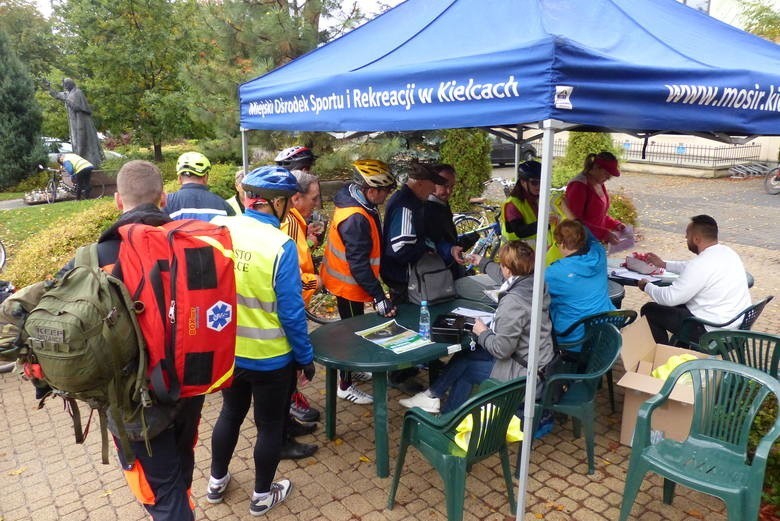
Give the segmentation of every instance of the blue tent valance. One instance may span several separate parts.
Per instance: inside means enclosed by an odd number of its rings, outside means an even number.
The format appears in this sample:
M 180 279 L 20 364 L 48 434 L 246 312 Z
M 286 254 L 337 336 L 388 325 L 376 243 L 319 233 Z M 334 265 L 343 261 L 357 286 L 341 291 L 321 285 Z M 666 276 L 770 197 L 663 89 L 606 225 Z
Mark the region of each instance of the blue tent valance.
M 643 131 L 718 132 L 742 135 L 780 135 L 780 47 L 670 0 L 409 0 L 350 33 L 240 87 L 241 126 L 246 129 L 347 131 L 404 130 L 511 125 L 552 119 L 598 128 Z

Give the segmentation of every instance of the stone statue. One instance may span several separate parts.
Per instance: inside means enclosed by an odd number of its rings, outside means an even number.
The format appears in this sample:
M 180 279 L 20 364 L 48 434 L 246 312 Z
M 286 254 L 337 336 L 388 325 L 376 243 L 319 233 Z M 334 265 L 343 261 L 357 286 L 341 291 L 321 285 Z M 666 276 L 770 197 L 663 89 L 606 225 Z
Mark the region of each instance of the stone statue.
M 64 91 L 60 92 L 54 91 L 48 82 L 44 84 L 47 88 L 51 96 L 64 102 L 68 112 L 70 138 L 73 152 L 85 159 L 97 167 L 103 160 L 104 156 L 92 118 L 92 112 L 83 93 L 71 78 L 64 78 L 63 83 Z

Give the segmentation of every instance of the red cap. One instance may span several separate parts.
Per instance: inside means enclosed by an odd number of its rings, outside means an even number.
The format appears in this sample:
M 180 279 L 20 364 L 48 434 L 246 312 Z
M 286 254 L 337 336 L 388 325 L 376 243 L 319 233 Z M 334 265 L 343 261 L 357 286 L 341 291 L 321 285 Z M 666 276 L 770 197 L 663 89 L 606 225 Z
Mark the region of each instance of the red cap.
M 618 168 L 618 161 L 596 157 L 593 163 L 604 169 L 613 177 L 618 177 L 622 174 Z

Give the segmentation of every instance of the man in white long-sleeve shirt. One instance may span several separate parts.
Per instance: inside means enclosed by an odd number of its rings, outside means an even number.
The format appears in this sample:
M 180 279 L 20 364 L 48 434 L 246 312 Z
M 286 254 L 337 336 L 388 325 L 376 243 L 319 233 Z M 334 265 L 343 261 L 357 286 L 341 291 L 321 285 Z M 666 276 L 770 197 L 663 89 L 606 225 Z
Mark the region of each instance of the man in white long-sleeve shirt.
M 641 308 L 641 315 L 646 316 L 656 343 L 669 343 L 668 332 L 679 333 L 684 318 L 692 316 L 716 323 L 726 322 L 751 305 L 744 266 L 738 254 L 730 248 L 718 243 L 718 229 L 716 221 L 708 215 L 699 215 L 692 218 L 686 230 L 687 247 L 698 256 L 690 261 L 663 261 L 657 254 L 647 253 L 647 261 L 680 276 L 671 286 L 659 287 L 644 279 L 638 281 L 638 287 L 649 295 L 654 301 L 646 304 Z M 706 331 L 705 326 L 697 324 L 690 339 L 698 342 L 698 337 Z M 734 322 L 730 327 L 737 327 L 740 323 Z

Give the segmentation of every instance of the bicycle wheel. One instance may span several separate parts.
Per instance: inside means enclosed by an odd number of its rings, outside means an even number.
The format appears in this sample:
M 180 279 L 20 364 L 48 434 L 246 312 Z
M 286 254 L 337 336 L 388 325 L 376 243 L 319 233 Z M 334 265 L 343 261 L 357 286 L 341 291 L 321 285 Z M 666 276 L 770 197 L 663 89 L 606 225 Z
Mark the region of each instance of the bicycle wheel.
M 769 171 L 766 175 L 764 181 L 764 185 L 765 191 L 769 194 L 773 195 L 780 194 L 780 167 L 778 167 Z
M 7 260 L 7 255 L 6 250 L 3 243 L 1 241 L 0 244 L 0 271 L 3 269 L 5 264 Z
M 472 216 L 464 215 L 460 215 L 454 218 L 454 223 L 458 237 L 479 228 L 483 225 L 480 220 Z
M 330 293 L 324 288 L 320 288 L 312 297 L 309 303 L 305 308 L 305 313 L 308 319 L 320 324 L 324 324 L 341 320 L 337 308 L 336 297 Z
M 53 203 L 57 200 L 58 184 L 55 180 L 50 180 L 47 185 L 45 189 L 45 197 L 47 203 Z

